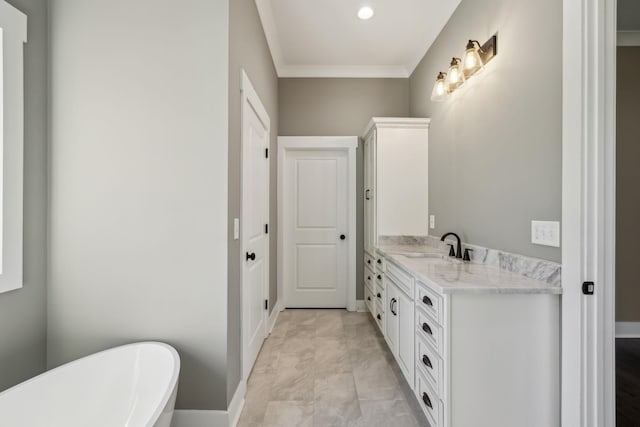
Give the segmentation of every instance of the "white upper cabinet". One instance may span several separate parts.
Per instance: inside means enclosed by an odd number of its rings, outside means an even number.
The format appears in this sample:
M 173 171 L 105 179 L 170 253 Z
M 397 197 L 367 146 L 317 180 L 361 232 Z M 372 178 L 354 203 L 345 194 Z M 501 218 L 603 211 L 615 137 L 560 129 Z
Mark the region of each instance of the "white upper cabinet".
M 378 244 L 378 236 L 428 236 L 428 131 L 430 119 L 422 118 L 373 118 L 364 132 L 365 170 L 365 250 L 371 253 Z

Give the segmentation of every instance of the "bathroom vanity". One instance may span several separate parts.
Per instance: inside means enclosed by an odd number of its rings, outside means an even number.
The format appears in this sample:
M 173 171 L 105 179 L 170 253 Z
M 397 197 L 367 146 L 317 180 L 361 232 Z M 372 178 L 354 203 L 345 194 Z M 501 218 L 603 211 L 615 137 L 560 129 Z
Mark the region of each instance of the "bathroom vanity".
M 367 305 L 407 381 L 414 391 L 432 427 L 461 427 L 476 426 L 509 427 L 515 426 L 548 427 L 558 426 L 560 421 L 559 348 L 559 324 L 561 288 L 489 265 L 464 262 L 448 258 L 442 250 L 416 247 L 416 252 L 380 247 L 374 256 L 365 254 L 365 297 Z

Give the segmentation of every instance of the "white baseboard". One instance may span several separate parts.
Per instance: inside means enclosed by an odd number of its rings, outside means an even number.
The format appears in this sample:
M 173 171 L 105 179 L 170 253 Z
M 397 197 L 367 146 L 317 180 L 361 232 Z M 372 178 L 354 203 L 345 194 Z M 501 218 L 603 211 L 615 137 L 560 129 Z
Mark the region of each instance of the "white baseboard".
M 356 303 L 356 311 L 359 312 L 367 312 L 369 311 L 366 305 L 364 300 L 357 300 Z
M 640 322 L 616 322 L 616 338 L 640 338 Z
M 231 401 L 229 405 L 228 412 L 228 427 L 236 427 L 243 409 L 245 401 L 245 397 L 247 389 L 246 381 L 241 380 Z
M 283 308 L 279 301 L 274 305 L 274 308 L 268 320 L 268 331 L 269 335 L 271 333 L 276 322 L 279 314 L 283 309 Z
M 244 405 L 246 390 L 246 381 L 241 381 L 236 390 L 229 406 L 228 410 L 175 410 L 171 426 L 174 427 L 236 427 Z
M 175 410 L 171 426 L 174 427 L 228 427 L 229 416 L 227 411 L 217 410 Z

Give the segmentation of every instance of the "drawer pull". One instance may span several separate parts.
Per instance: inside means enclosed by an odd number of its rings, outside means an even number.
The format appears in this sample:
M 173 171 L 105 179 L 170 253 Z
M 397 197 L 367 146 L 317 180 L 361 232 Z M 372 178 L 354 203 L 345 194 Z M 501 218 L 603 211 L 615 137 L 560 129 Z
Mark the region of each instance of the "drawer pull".
M 428 356 L 427 355 L 423 355 L 422 360 L 423 364 L 432 369 L 433 369 L 433 366 Z
M 382 263 L 381 259 L 378 259 L 377 262 L 378 264 L 382 264 Z
M 398 312 L 394 311 L 394 304 L 398 303 L 396 302 L 398 301 L 394 298 L 392 298 L 390 302 L 390 310 L 396 317 Z
M 371 297 L 369 296 L 367 297 L 368 301 L 371 301 Z
M 368 276 L 367 278 L 370 282 L 371 280 L 371 276 Z
M 377 293 L 377 297 L 379 298 L 383 298 L 382 297 L 380 293 Z
M 370 264 L 371 264 L 371 260 L 367 260 L 367 263 Z
M 423 394 L 422 399 L 425 404 L 426 405 L 430 408 L 433 409 L 433 406 L 431 401 L 429 397 L 426 392 L 423 392 Z
M 382 279 L 381 275 L 377 275 L 377 279 L 379 280 L 383 280 Z
M 423 323 L 422 328 L 425 332 L 431 335 L 433 335 L 432 329 L 430 327 L 427 323 Z
M 433 306 L 433 303 L 431 299 L 427 296 L 423 296 L 422 302 L 426 305 L 431 306 Z
M 378 315 L 376 316 L 378 320 L 381 320 L 381 315 L 380 314 L 376 314 Z

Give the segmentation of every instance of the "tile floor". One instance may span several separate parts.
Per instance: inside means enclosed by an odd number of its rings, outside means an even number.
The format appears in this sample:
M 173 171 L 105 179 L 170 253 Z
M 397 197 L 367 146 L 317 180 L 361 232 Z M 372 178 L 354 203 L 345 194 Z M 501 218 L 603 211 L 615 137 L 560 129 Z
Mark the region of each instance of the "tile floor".
M 249 379 L 245 403 L 238 427 L 291 427 L 295 426 L 322 427 L 382 427 L 429 426 L 382 336 L 367 313 L 352 313 L 341 310 L 286 310 L 280 313 L 273 332 L 265 342 Z

